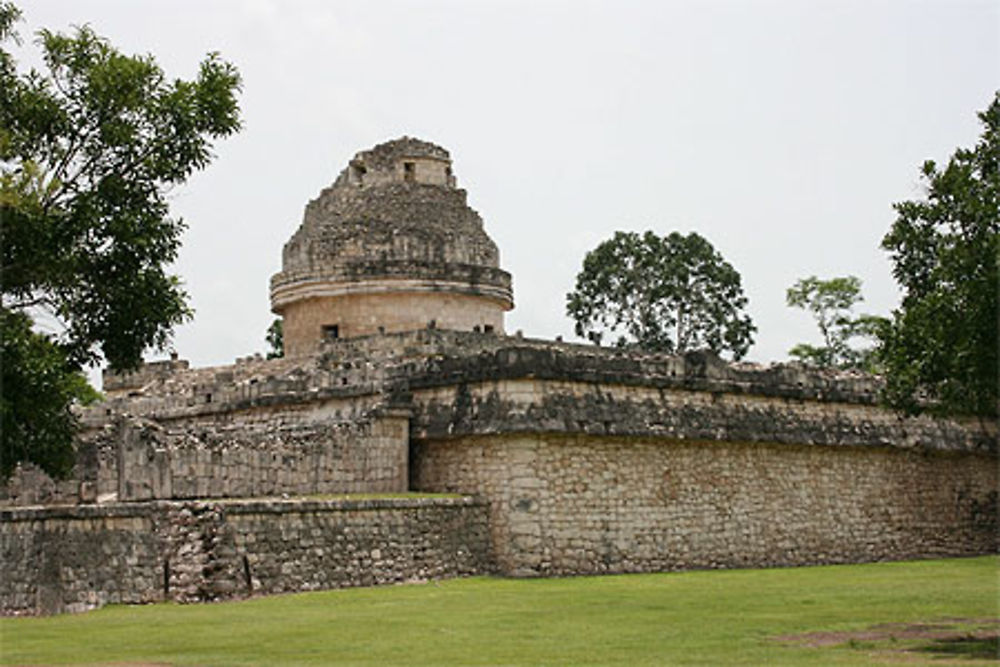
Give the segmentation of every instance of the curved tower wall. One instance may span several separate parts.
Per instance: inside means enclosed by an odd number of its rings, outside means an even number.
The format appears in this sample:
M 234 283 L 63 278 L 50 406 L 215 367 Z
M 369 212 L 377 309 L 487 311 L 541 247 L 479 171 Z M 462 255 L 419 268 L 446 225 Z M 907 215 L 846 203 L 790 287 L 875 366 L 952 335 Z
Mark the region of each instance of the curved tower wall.
M 499 267 L 499 252 L 484 230 L 480 216 L 467 205 L 466 192 L 457 187 L 448 151 L 433 144 L 405 137 L 357 154 L 331 185 L 306 207 L 303 223 L 283 249 L 283 269 L 271 281 L 272 311 L 283 316 L 285 353 L 294 356 L 316 351 L 324 340 L 431 328 L 503 332 L 503 313 L 513 307 L 510 275 Z
M 314 352 L 323 337 L 349 338 L 380 333 L 394 333 L 426 328 L 437 328 L 449 330 L 480 330 L 503 332 L 503 310 L 502 304 L 473 296 L 444 293 L 414 293 L 391 286 L 391 291 L 381 294 L 376 293 L 350 294 L 297 301 L 283 310 L 285 351 L 292 356 Z

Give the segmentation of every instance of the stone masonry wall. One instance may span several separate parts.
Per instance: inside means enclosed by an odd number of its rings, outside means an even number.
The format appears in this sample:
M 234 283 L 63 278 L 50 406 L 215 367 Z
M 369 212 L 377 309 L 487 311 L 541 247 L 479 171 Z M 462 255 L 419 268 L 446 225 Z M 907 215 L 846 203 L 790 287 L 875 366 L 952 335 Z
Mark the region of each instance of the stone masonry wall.
M 413 446 L 412 483 L 416 489 L 477 494 L 490 502 L 491 541 L 501 572 L 514 575 L 557 575 L 858 562 L 983 554 L 998 551 L 996 458 L 987 454 L 904 450 L 896 448 L 695 441 L 587 435 L 497 434 L 417 441 Z
M 5 615 L 70 612 L 78 612 L 112 603 L 144 603 L 163 598 L 163 539 L 155 530 L 153 505 L 110 506 L 87 506 L 38 509 L 0 509 L 0 560 L 4 565 L 4 573 L 0 580 L 0 611 Z
M 256 421 L 242 420 L 234 424 L 155 430 L 155 424 L 148 425 L 148 438 L 129 430 L 120 447 L 118 500 L 249 497 L 288 494 L 403 492 L 407 489 L 407 417 L 384 416 L 380 418 L 352 424 L 323 420 L 283 423 L 280 419 Z
M 338 325 L 340 337 L 350 338 L 375 334 L 379 332 L 390 333 L 428 327 L 433 322 L 436 328 L 469 331 L 487 328 L 502 334 L 504 307 L 499 303 L 489 299 L 447 291 L 433 292 L 424 294 L 406 291 L 404 286 L 393 294 L 393 283 L 387 282 L 385 286 L 387 293 L 371 294 L 346 294 L 341 296 L 316 298 L 290 304 L 283 312 L 287 355 L 292 356 L 314 353 L 323 345 L 323 326 Z
M 253 591 L 264 593 L 293 592 L 484 574 L 492 570 L 486 507 L 484 503 L 470 498 L 443 499 L 346 501 L 336 511 L 320 503 L 289 504 L 243 503 L 227 508 L 228 523 L 237 553 L 246 554 L 246 565 Z
M 0 613 L 7 615 L 77 612 L 112 603 L 145 603 L 167 599 L 188 602 L 228 599 L 257 594 L 425 580 L 485 573 L 493 569 L 489 554 L 486 506 L 481 501 L 459 498 L 406 498 L 369 500 L 205 502 L 156 502 L 90 506 L 0 509 L 0 558 L 5 570 L 0 582 Z
M 307 205 L 302 224 L 283 249 L 283 271 L 298 271 L 308 269 L 325 272 L 331 267 L 352 263 L 370 263 L 388 260 L 398 260 L 493 267 L 499 267 L 499 254 L 496 245 L 484 231 L 482 218 L 467 204 L 467 193 L 461 189 L 416 183 L 389 183 L 369 189 L 340 184 L 324 189 L 317 198 Z M 280 284 L 282 274 L 276 274 Z
M 558 380 L 529 377 L 411 388 L 412 409 L 411 436 L 417 439 L 495 433 L 574 433 L 598 436 L 644 436 L 725 442 L 760 442 L 977 452 L 997 457 L 995 424 L 923 417 L 906 417 L 874 404 L 831 399 L 817 400 L 806 397 L 742 393 L 724 387 L 692 390 L 684 387 L 629 385 L 592 379 Z
M 995 425 L 968 421 L 904 417 L 877 405 L 875 384 L 868 378 L 804 373 L 793 368 L 728 367 L 698 356 L 663 358 L 595 353 L 518 343 L 505 349 L 471 351 L 467 356 L 428 357 L 410 362 L 424 370 L 407 386 L 411 407 L 411 489 L 476 493 L 490 500 L 492 541 L 502 572 L 537 575 L 845 562 L 984 553 L 997 551 L 997 450 Z
M 134 418 L 120 419 L 78 445 L 78 462 L 70 479 L 56 482 L 32 466 L 17 471 L 2 490 L 7 503 L 17 505 L 197 498 L 217 498 L 330 493 L 378 493 L 407 491 L 408 481 L 408 415 L 387 414 L 351 424 L 317 414 L 297 415 L 292 411 L 275 412 L 264 410 L 220 422 L 172 421 L 165 424 Z

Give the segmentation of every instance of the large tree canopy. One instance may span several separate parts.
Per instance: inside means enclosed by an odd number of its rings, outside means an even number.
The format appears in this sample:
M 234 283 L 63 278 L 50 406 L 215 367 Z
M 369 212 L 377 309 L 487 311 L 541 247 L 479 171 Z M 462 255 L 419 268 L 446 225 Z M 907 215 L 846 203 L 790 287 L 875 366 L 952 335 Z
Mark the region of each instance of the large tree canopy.
M 138 366 L 145 350 L 165 346 L 174 327 L 190 315 L 180 283 L 165 268 L 177 255 L 184 223 L 168 214 L 167 192 L 210 162 L 212 141 L 233 134 L 240 126 L 237 98 L 241 79 L 233 66 L 209 54 L 193 81 L 168 80 L 151 56 L 125 56 L 86 26 L 67 36 L 43 30 L 37 35 L 46 69 L 19 72 L 11 53 L 0 48 L 0 284 L 2 291 L 5 381 L 10 381 L 7 365 L 19 364 L 21 383 L 47 382 L 35 368 L 76 370 L 103 357 L 114 370 Z M 8 419 L 31 419 L 8 404 L 8 387 L 4 387 L 3 469 L 10 470 L 13 456 L 31 460 L 32 452 L 23 435 L 50 428 L 52 437 L 65 443 L 66 424 L 47 421 L 8 423 Z M 0 1 L 0 47 L 16 37 L 14 27 L 20 11 L 10 3 Z M 50 332 L 43 336 L 48 347 L 35 338 L 13 352 L 5 338 L 29 341 L 22 328 L 33 319 L 42 318 Z M 54 405 L 38 414 L 66 414 L 65 405 Z M 50 392 L 44 395 L 56 403 L 66 392 Z M 56 353 L 64 356 L 64 364 L 55 364 Z
M 5 52 L 0 77 L 0 209 L 3 227 L 2 270 L 4 308 L 44 307 L 66 327 L 59 340 L 75 362 L 93 361 L 99 351 L 115 369 L 137 365 L 145 348 L 164 345 L 172 328 L 188 314 L 177 278 L 167 274 L 164 265 L 175 259 L 184 224 L 168 215 L 166 192 L 209 163 L 211 141 L 235 132 L 240 126 L 236 94 L 241 82 L 234 68 L 213 55 L 204 60 L 195 81 L 168 80 L 151 56 L 125 56 L 86 26 L 70 36 L 43 31 L 38 35 L 47 72 L 17 73 L 12 58 Z M 7 3 L 2 10 L 4 36 L 10 36 L 14 8 Z
M 717 353 L 730 352 L 735 359 L 743 358 L 752 343 L 755 327 L 744 311 L 747 304 L 739 273 L 705 239 L 694 232 L 685 236 L 675 232 L 663 238 L 648 230 L 643 234 L 619 232 L 587 254 L 577 278 L 575 290 L 567 295 L 567 314 L 574 319 L 576 333 L 599 344 L 607 334 L 619 346 L 633 345 L 646 350 L 676 353 L 705 348 Z
M 922 176 L 927 186 L 926 200 L 896 203 L 897 219 L 881 244 L 891 255 L 894 276 L 903 290 L 903 301 L 882 333 L 881 361 L 886 371 L 886 396 L 891 404 L 914 413 L 929 405 L 945 413 L 997 415 L 998 353 L 998 261 L 1000 230 L 1000 91 L 987 110 L 979 114 L 985 130 L 974 149 L 958 149 L 942 170 L 931 160 L 923 164 Z

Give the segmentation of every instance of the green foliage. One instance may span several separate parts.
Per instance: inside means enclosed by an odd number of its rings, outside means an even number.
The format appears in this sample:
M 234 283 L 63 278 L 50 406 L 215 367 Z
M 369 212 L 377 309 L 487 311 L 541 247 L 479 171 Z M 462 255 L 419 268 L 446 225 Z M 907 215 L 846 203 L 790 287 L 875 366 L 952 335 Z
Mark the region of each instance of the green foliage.
M 43 30 L 37 35 L 46 69 L 19 73 L 10 53 L 0 47 L 0 280 L 4 317 L 43 314 L 58 327 L 51 339 L 73 371 L 104 358 L 114 370 L 136 368 L 148 347 L 164 349 L 175 326 L 191 316 L 179 280 L 164 269 L 176 257 L 184 224 L 168 215 L 167 192 L 211 161 L 210 142 L 238 131 L 240 124 L 236 95 L 241 85 L 237 71 L 214 54 L 205 58 L 194 81 L 168 80 L 151 56 L 124 56 L 87 26 L 68 36 Z M 20 13 L 11 3 L 0 3 L 0 46 L 17 36 L 12 29 Z M 47 425 L 26 423 L 3 434 L 5 452 L 22 451 L 25 443 L 9 443 L 5 440 Z M 66 429 L 53 423 L 52 435 L 70 446 Z M 23 382 L 32 382 L 32 367 L 19 368 Z M 45 407 L 51 415 L 66 409 L 66 403 Z
M 919 562 L 542 579 L 468 578 L 422 584 L 349 589 L 209 604 L 113 606 L 89 613 L 42 618 L 0 618 L 0 633 L 4 638 L 0 664 L 332 665 L 868 665 L 906 661 L 898 646 L 879 653 L 850 649 L 846 635 L 842 645 L 810 646 L 808 640 L 778 641 L 779 636 L 864 630 L 890 623 L 952 625 L 952 620 L 996 617 L 996 556 Z
M 30 318 L 23 314 L 0 310 L 0 350 L 2 381 L 0 392 L 0 473 L 4 478 L 9 476 L 18 462 L 32 462 L 56 477 L 68 475 L 74 463 L 73 449 L 67 446 L 78 424 L 70 406 L 76 402 L 88 404 L 99 396 L 82 375 L 67 359 L 63 350 L 43 335 L 32 331 Z
M 887 384 L 885 394 L 889 403 L 908 412 L 918 412 L 929 404 L 936 413 L 996 415 L 998 375 L 998 255 L 1000 248 L 1000 91 L 987 110 L 978 115 L 985 128 L 975 148 L 957 150 L 942 170 L 930 160 L 923 165 L 922 176 L 927 186 L 926 200 L 895 203 L 897 218 L 881 244 L 892 256 L 894 275 L 904 294 L 900 308 L 893 312 L 892 320 L 881 332 L 880 362 L 885 366 Z
M 685 236 L 674 232 L 663 238 L 648 230 L 643 234 L 619 232 L 586 255 L 573 292 L 567 294 L 567 314 L 574 319 L 576 333 L 600 344 L 605 335 L 616 336 L 615 344 L 621 346 L 634 345 L 644 350 L 678 353 L 705 347 L 719 354 L 728 350 L 736 360 L 745 355 L 753 341 L 754 326 L 749 316 L 743 312 L 747 304 L 739 274 L 714 248 L 708 241 L 695 232 Z
M 853 306 L 864 300 L 861 294 L 861 280 L 854 276 L 838 277 L 824 280 L 811 276 L 798 280 L 786 293 L 786 301 L 789 306 L 808 310 L 815 318 L 824 342 L 822 347 L 802 343 L 795 346 L 789 351 L 790 355 L 809 365 L 821 368 L 856 368 L 871 369 L 873 362 L 872 349 L 857 349 L 850 346 L 851 339 L 858 337 L 873 337 L 884 319 L 869 315 L 853 316 Z
M 270 349 L 267 351 L 267 359 L 280 358 L 284 356 L 283 341 L 283 320 L 277 317 L 268 328 L 266 334 L 266 341 Z
M 74 363 L 96 362 L 99 351 L 114 369 L 136 367 L 147 347 L 164 347 L 174 326 L 190 316 L 177 278 L 166 273 L 163 266 L 176 258 L 184 223 L 168 216 L 167 189 L 183 183 L 192 172 L 209 164 L 211 140 L 229 135 L 240 127 L 235 95 L 241 82 L 234 68 L 212 54 L 202 64 L 196 81 L 168 81 L 151 56 L 124 56 L 86 26 L 69 36 L 43 30 L 39 34 L 47 74 L 32 71 L 20 76 L 11 66 L 2 70 L 0 108 L 0 210 L 3 226 L 2 271 L 4 306 L 16 310 L 42 306 L 67 326 L 61 341 Z

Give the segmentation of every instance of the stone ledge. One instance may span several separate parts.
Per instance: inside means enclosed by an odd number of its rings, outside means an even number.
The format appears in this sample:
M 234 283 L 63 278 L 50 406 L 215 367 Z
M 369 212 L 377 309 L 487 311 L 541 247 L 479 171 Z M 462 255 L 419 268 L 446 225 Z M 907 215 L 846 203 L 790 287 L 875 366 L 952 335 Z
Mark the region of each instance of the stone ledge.
M 316 357 L 262 361 L 242 366 L 189 369 L 179 367 L 157 375 L 158 382 L 149 386 L 143 395 L 123 398 L 147 398 L 200 412 L 217 412 L 376 394 L 387 384 L 423 388 L 478 381 L 530 378 L 684 389 L 695 391 L 756 395 L 826 402 L 876 404 L 881 382 L 877 377 L 856 373 L 821 371 L 794 364 L 753 365 L 728 363 L 709 353 L 695 352 L 680 356 L 483 333 L 426 329 L 411 332 L 380 334 L 326 343 Z M 203 394 L 213 394 L 213 402 L 205 403 Z
M 270 283 L 272 295 L 280 289 L 300 283 L 314 281 L 337 283 L 337 282 L 381 279 L 418 279 L 462 283 L 476 285 L 490 285 L 500 288 L 509 294 L 511 290 L 511 276 L 507 271 L 494 267 L 455 263 L 442 264 L 416 260 L 382 260 L 375 262 L 341 264 L 334 267 L 295 269 L 280 272 L 272 276 Z
M 435 508 L 452 508 L 486 506 L 486 501 L 470 496 L 434 498 L 426 497 L 404 498 L 337 499 L 323 500 L 296 499 L 238 500 L 227 499 L 216 502 L 204 501 L 208 504 L 218 504 L 231 514 L 321 512 L 360 511 Z
M 395 370 L 397 377 L 406 377 L 411 388 L 426 388 L 485 381 L 517 379 L 531 379 L 668 388 L 713 393 L 741 394 L 815 401 L 853 403 L 875 405 L 881 384 L 875 377 L 820 371 L 787 364 L 759 367 L 729 364 L 708 352 L 693 352 L 682 355 L 662 355 L 567 344 L 496 338 L 492 348 L 434 357 L 409 362 Z
M 161 508 L 172 503 L 151 503 L 130 502 L 101 504 L 28 506 L 0 509 L 0 523 L 8 523 L 56 519 L 78 519 L 146 517 L 150 516 Z
M 190 500 L 133 502 L 81 505 L 58 505 L 0 508 L 0 522 L 9 523 L 56 519 L 86 519 L 148 517 L 165 510 L 189 507 L 202 508 L 219 507 L 229 514 L 240 514 L 320 512 L 343 512 L 435 508 L 457 508 L 486 506 L 486 501 L 473 496 L 457 496 L 453 497 L 396 497 L 353 499 L 298 499 L 294 498 L 240 499 L 194 499 Z
M 509 280 L 505 284 L 501 281 L 463 281 L 461 276 L 440 278 L 433 275 L 428 276 L 412 275 L 403 278 L 387 274 L 358 279 L 348 276 L 311 276 L 294 282 L 289 280 L 273 286 L 271 291 L 272 311 L 280 313 L 288 306 L 296 302 L 311 299 L 366 295 L 407 294 L 456 294 L 483 298 L 498 303 L 505 311 L 514 307 Z
M 990 432 L 949 420 L 914 417 L 902 418 L 877 406 L 798 401 L 779 397 L 719 395 L 680 389 L 635 388 L 625 384 L 597 384 L 593 382 L 551 381 L 537 379 L 457 383 L 412 392 L 411 440 L 427 441 L 473 435 L 558 433 L 621 437 L 653 437 L 671 441 L 697 441 L 709 446 L 717 442 L 750 442 L 829 447 L 870 447 L 932 452 L 967 452 L 997 456 L 997 440 Z

